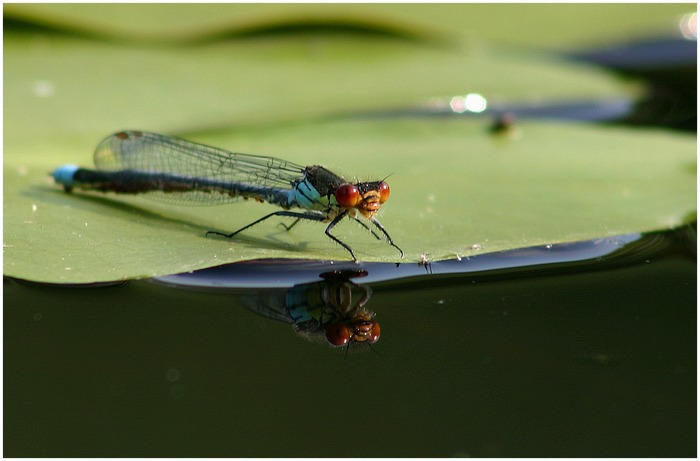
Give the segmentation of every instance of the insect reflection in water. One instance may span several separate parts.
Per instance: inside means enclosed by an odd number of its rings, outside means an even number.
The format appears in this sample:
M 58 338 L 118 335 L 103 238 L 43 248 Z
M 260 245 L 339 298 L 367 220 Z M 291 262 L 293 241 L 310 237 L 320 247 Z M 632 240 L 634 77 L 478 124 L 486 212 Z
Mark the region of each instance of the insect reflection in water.
M 349 347 L 354 344 L 375 344 L 381 335 L 380 325 L 374 320 L 375 314 L 365 307 L 371 296 L 371 288 L 356 284 L 351 279 L 367 276 L 367 272 L 362 270 L 340 270 L 320 274 L 322 281 L 313 283 L 297 285 L 289 289 L 260 292 L 244 296 L 242 301 L 248 308 L 261 315 L 291 324 L 296 332 L 311 339 L 324 339 L 331 345 L 337 347 Z

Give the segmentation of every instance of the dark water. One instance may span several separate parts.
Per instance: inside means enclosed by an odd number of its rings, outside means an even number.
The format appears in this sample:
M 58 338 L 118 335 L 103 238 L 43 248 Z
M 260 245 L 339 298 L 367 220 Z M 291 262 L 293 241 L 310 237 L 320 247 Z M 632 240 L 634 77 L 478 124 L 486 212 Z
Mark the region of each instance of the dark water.
M 371 297 L 363 304 L 381 325 L 381 338 L 371 347 L 334 348 L 296 333 L 290 324 L 255 313 L 250 307 L 288 294 L 293 284 L 280 280 L 277 288 L 172 288 L 175 279 L 132 282 L 116 286 L 85 288 L 47 287 L 5 280 L 4 337 L 4 456 L 643 456 L 696 456 L 696 252 L 694 227 L 670 233 L 620 238 L 614 251 L 583 260 L 578 246 L 571 261 L 565 262 L 566 246 L 547 249 L 558 253 L 557 260 L 527 267 L 480 268 L 478 258 L 471 260 L 476 270 L 448 271 L 439 263 L 417 268 L 414 278 L 384 279 L 377 266 L 361 266 L 368 276 L 347 279 L 356 288 L 369 287 Z M 303 293 L 317 292 L 324 282 L 301 271 Z

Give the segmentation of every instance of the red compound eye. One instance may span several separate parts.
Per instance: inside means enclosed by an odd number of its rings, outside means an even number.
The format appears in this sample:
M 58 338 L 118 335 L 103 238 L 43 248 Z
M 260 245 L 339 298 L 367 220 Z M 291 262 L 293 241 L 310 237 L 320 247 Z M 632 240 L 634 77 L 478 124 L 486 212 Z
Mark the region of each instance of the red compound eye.
M 361 199 L 360 193 L 358 189 L 355 185 L 347 183 L 341 186 L 335 191 L 335 198 L 339 205 L 345 208 L 353 208 L 360 203 Z
M 348 326 L 341 323 L 336 323 L 328 326 L 325 333 L 327 341 L 334 346 L 343 346 L 347 344 L 350 340 L 352 334 L 351 330 Z
M 375 322 L 371 330 L 371 332 L 367 341 L 372 344 L 376 343 L 378 340 L 380 336 L 381 332 L 379 324 Z
M 386 182 L 382 181 L 379 184 L 380 203 L 382 204 L 388 200 L 390 195 L 390 188 L 389 186 Z

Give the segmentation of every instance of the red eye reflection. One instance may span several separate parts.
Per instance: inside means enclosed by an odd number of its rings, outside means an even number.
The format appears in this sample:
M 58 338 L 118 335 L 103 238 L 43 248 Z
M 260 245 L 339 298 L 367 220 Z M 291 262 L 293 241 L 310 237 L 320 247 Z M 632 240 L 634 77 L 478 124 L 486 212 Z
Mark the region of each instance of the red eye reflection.
M 335 196 L 336 200 L 341 207 L 348 208 L 354 208 L 361 200 L 360 192 L 356 186 L 348 183 L 338 187 L 335 192 Z
M 389 186 L 386 182 L 382 181 L 379 184 L 380 203 L 382 204 L 387 201 L 390 195 L 390 188 Z
M 377 342 L 380 336 L 381 332 L 379 324 L 375 322 L 373 326 L 372 327 L 370 334 L 367 340 L 370 344 L 373 344 Z
M 347 344 L 350 340 L 352 334 L 351 330 L 348 326 L 341 323 L 336 323 L 328 326 L 325 333 L 327 341 L 333 346 L 343 346 Z

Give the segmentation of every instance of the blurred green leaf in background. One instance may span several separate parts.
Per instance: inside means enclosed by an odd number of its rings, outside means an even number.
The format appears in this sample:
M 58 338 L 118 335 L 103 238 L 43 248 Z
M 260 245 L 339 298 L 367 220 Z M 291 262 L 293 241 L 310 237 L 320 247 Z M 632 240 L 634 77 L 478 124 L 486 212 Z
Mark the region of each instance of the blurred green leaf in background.
M 103 137 L 126 128 L 173 134 L 233 151 L 280 157 L 301 164 L 321 164 L 353 181 L 388 178 L 393 193 L 378 217 L 406 254 L 403 262 L 417 262 L 423 253 L 440 260 L 477 253 L 676 227 L 695 211 L 696 137 L 687 134 L 658 130 L 540 121 L 518 121 L 512 134 L 493 135 L 487 117 L 444 115 L 455 95 L 480 94 L 488 101 L 556 101 L 634 98 L 640 87 L 593 66 L 571 62 L 541 51 L 589 45 L 669 28 L 688 9 L 688 5 L 268 5 L 167 5 L 9 4 L 4 6 L 4 275 L 54 283 L 85 283 L 161 275 L 256 258 L 347 259 L 346 252 L 323 235 L 323 225 L 304 222 L 288 233 L 272 219 L 230 241 L 204 237 L 207 230 L 233 231 L 276 209 L 256 202 L 203 208 L 169 206 L 137 197 L 62 192 L 48 175 L 58 165 L 71 162 L 90 168 L 92 150 Z M 362 228 L 347 221 L 334 232 L 354 248 L 360 260 L 399 262 L 395 249 L 370 237 Z

